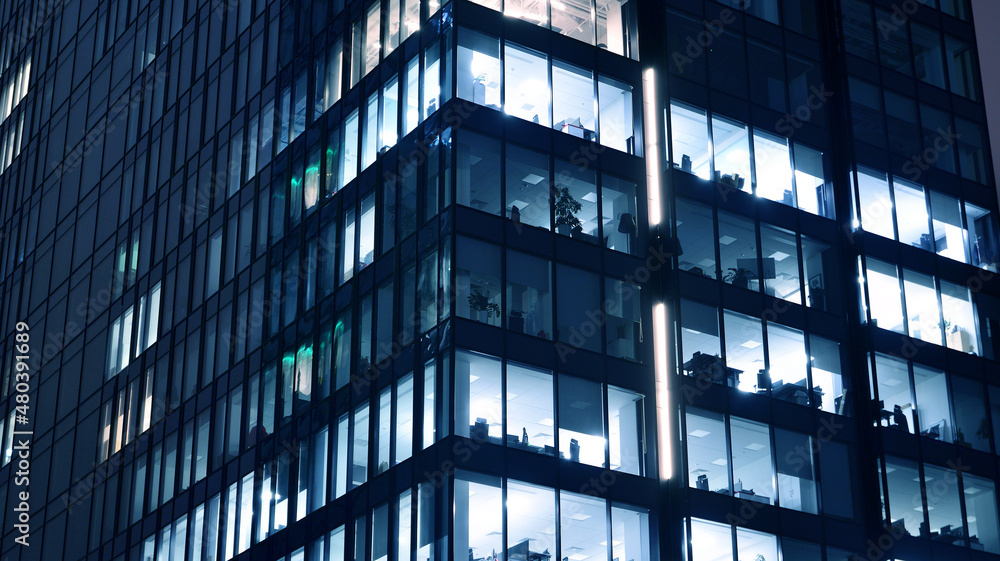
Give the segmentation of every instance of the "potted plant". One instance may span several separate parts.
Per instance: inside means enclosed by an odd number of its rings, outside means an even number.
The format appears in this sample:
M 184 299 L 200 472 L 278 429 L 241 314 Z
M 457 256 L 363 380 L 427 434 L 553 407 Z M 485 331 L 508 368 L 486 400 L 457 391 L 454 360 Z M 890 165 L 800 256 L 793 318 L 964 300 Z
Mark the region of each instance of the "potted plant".
M 498 304 L 490 301 L 490 294 L 488 290 L 484 291 L 477 288 L 473 288 L 471 293 L 468 297 L 468 301 L 471 309 L 480 312 L 480 317 L 484 311 L 487 321 L 494 316 L 500 317 L 500 308 Z
M 556 196 L 554 208 L 555 212 L 555 223 L 557 232 L 564 235 L 570 235 L 573 231 L 582 230 L 582 223 L 575 215 L 582 210 L 582 204 L 574 199 L 567 187 L 560 187 L 556 186 Z
M 729 272 L 725 275 L 723 280 L 736 286 L 743 288 L 749 288 L 749 281 L 755 277 L 754 273 L 748 269 L 740 268 L 728 268 Z

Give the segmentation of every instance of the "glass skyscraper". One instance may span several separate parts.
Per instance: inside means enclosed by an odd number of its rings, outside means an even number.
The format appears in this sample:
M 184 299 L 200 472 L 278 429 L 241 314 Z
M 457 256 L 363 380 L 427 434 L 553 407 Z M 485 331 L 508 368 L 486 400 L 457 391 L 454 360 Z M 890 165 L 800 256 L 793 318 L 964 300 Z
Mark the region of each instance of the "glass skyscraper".
M 0 307 L 6 344 L 0 349 L 0 483 L 3 559 L 90 561 L 899 561 L 1000 559 L 997 483 L 1000 466 L 1000 210 L 989 146 L 972 7 L 962 0 L 0 0 Z

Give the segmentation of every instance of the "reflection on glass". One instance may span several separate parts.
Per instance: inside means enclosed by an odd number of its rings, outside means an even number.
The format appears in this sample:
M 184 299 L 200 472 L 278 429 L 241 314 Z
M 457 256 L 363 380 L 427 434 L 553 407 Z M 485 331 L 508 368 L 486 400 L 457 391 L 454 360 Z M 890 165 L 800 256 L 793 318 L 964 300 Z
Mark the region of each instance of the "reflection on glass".
M 813 514 L 818 514 L 816 475 L 812 452 L 816 446 L 811 436 L 775 428 L 775 447 L 777 463 L 777 475 L 779 506 Z
M 456 471 L 454 482 L 454 546 L 457 551 L 467 551 L 471 559 L 493 559 L 493 555 L 502 554 L 502 518 L 504 512 L 500 479 L 482 475 Z
M 556 232 L 590 243 L 598 243 L 598 210 L 596 176 L 593 171 L 570 163 L 566 161 L 557 159 L 555 163 L 555 190 Z
M 606 501 L 589 496 L 563 491 L 559 492 L 560 534 L 561 551 L 565 557 L 574 556 L 598 559 L 607 559 L 608 553 Z
M 642 475 L 642 467 L 641 462 L 642 404 L 643 396 L 634 392 L 608 386 L 608 432 L 610 463 L 612 471 L 621 471 L 635 475 Z

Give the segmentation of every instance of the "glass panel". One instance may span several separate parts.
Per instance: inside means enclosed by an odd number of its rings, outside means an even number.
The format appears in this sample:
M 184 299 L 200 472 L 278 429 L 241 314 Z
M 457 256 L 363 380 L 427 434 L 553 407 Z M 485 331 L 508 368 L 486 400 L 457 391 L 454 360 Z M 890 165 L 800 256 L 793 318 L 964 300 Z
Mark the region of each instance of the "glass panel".
M 997 228 L 995 220 L 988 211 L 966 202 L 966 216 L 968 227 L 968 235 L 971 245 L 972 264 L 996 273 L 1000 259 L 1000 250 L 998 244 Z
M 802 304 L 798 257 L 798 244 L 794 233 L 762 224 L 761 229 L 762 257 L 762 265 L 761 277 L 766 294 L 798 304 Z
M 557 159 L 555 163 L 555 188 L 553 194 L 555 198 L 556 232 L 591 243 L 598 243 L 598 212 L 596 174 L 591 170 Z
M 364 405 L 355 410 L 353 417 L 353 455 L 351 479 L 352 484 L 351 488 L 364 484 L 367 480 L 369 441 L 369 405 Z
M 960 546 L 964 546 L 966 536 L 961 515 L 958 480 L 954 470 L 942 468 L 924 464 L 924 483 L 926 491 L 927 510 L 930 534 L 933 539 Z
M 396 397 L 395 438 L 395 463 L 397 464 L 409 458 L 412 453 L 414 423 L 413 400 L 413 376 L 411 372 L 397 382 Z
M 507 516 L 507 559 L 511 561 L 524 561 L 539 558 L 544 551 L 552 552 L 556 551 L 556 541 L 555 492 L 550 489 L 509 480 L 507 486 L 506 512 Z
M 505 438 L 507 446 L 539 451 L 555 456 L 554 437 L 553 378 L 550 372 L 510 363 L 507 366 L 507 388 L 506 397 L 507 429 Z
M 507 214 L 513 222 L 549 229 L 550 225 L 549 196 L 549 165 L 547 155 L 508 144 L 506 158 L 506 206 Z
M 343 147 L 343 156 L 341 169 L 343 174 L 341 183 L 341 187 L 345 186 L 357 176 L 358 157 L 359 123 L 359 110 L 354 110 L 349 116 L 346 121 L 344 132 Z
M 892 216 L 893 206 L 885 173 L 865 168 L 859 167 L 857 171 L 858 187 L 860 206 L 860 223 L 866 231 L 891 239 L 895 239 Z
M 819 545 L 787 538 L 782 538 L 781 548 L 783 559 L 798 561 L 821 561 L 821 549 Z M 828 557 L 828 561 L 834 561 L 834 557 Z
M 787 139 L 754 130 L 755 192 L 757 196 L 782 203 L 794 207 L 796 206 L 792 182 L 792 173 L 790 152 Z
M 779 494 L 779 506 L 818 515 L 817 493 L 814 459 L 812 453 L 817 445 L 811 436 L 775 428 L 775 447 L 777 462 L 777 479 Z
M 419 88 L 419 57 L 416 56 L 407 64 L 405 88 L 406 102 L 404 116 L 404 134 L 408 133 L 414 129 L 420 120 L 419 113 L 419 97 L 420 93 Z M 409 29 L 410 22 L 408 14 L 407 19 L 407 26 Z M 419 6 L 417 0 L 413 0 L 416 5 Z
M 514 331 L 549 339 L 552 332 L 551 268 L 547 260 L 522 253 L 508 250 L 507 255 L 507 280 L 508 328 Z
M 400 33 L 401 24 L 400 19 L 400 0 L 389 0 L 384 32 L 384 50 L 387 55 L 399 45 L 401 40 Z
M 440 43 L 436 42 L 427 48 L 424 54 L 424 79 L 423 118 L 427 118 L 439 108 L 439 97 L 441 92 L 440 61 Z
M 361 214 L 359 238 L 360 250 L 359 249 L 360 264 L 359 268 L 363 268 L 371 264 L 374 258 L 375 240 L 375 195 L 372 193 L 365 197 L 361 205 Z M 346 239 L 352 239 L 349 235 Z
M 608 386 L 608 429 L 610 464 L 613 471 L 621 471 L 635 475 L 642 475 L 642 446 L 641 435 L 643 430 L 642 419 L 643 396 L 637 393 Z
M 990 452 L 990 428 L 987 418 L 982 384 L 962 377 L 955 376 L 951 378 L 953 394 L 952 394 L 956 427 L 955 439 L 958 444 L 986 452 Z M 938 399 L 946 395 L 942 394 Z
M 719 240 L 722 270 L 724 271 L 724 281 L 738 287 L 753 290 L 759 290 L 760 275 L 758 270 L 757 253 L 757 246 L 754 223 L 750 219 L 720 211 L 719 216 Z
M 456 156 L 457 162 L 456 197 L 458 204 L 467 206 L 495 215 L 499 215 L 501 206 L 500 193 L 501 155 L 500 144 L 497 140 L 462 130 L 457 137 Z
M 937 254 L 966 263 L 965 238 L 966 233 L 962 227 L 961 206 L 957 200 L 949 196 L 932 191 L 930 194 L 932 219 L 934 232 L 934 246 Z
M 844 415 L 850 415 L 848 399 L 849 381 L 842 378 L 842 365 L 839 344 L 810 334 L 809 341 L 809 349 L 811 368 L 813 406 L 833 414 Z
M 837 292 L 828 288 L 827 280 L 836 277 L 834 255 L 829 246 L 802 235 L 801 244 L 803 267 L 806 283 L 807 304 L 811 307 L 826 311 L 835 309 L 837 305 Z
M 678 199 L 676 205 L 677 220 L 676 224 L 678 241 L 683 250 L 679 262 L 680 269 L 696 274 L 718 279 L 719 270 L 716 265 L 715 254 L 715 246 L 712 235 L 705 235 L 714 231 L 714 223 L 711 208 Z
M 687 438 L 686 447 L 689 487 L 730 495 L 729 473 L 728 469 L 729 463 L 725 453 L 726 448 L 726 430 L 724 416 L 720 413 L 705 411 L 689 407 L 686 414 L 686 424 Z
M 480 354 L 463 351 L 456 351 L 455 366 L 456 424 L 455 435 L 469 437 L 479 442 L 490 441 L 499 445 L 502 432 L 502 406 L 501 363 L 499 359 Z
M 979 354 L 979 348 L 978 333 L 970 289 L 966 286 L 940 281 L 942 307 L 944 315 L 946 344 L 950 348 L 966 353 Z
M 912 22 L 911 29 L 915 67 L 917 77 L 925 82 L 941 88 L 945 88 L 945 72 L 941 36 L 939 32 Z
M 561 491 L 559 495 L 560 505 L 560 547 L 564 557 L 575 556 L 601 560 L 608 558 L 608 526 L 605 500 L 583 495 Z
M 605 300 L 607 353 L 611 356 L 633 360 L 637 360 L 637 350 L 642 334 L 640 307 L 640 291 L 632 285 L 624 282 L 607 278 L 605 284 Z
M 770 437 L 767 425 L 747 420 L 731 417 L 730 422 L 733 471 L 733 497 L 773 505 L 774 490 L 773 481 L 773 466 Z
M 826 184 L 823 157 L 823 153 L 798 144 L 794 144 L 796 197 L 800 209 L 823 217 L 834 218 L 832 187 Z
M 612 558 L 620 561 L 652 559 L 649 547 L 649 531 L 648 512 L 633 507 L 613 505 L 611 510 L 612 540 Z
M 963 473 L 963 486 L 966 508 L 967 534 L 970 538 L 970 545 L 972 549 L 994 553 L 1000 552 L 1000 528 L 998 524 L 995 490 L 995 483 L 989 479 Z
M 933 277 L 904 269 L 904 286 L 908 327 L 908 335 L 935 344 L 940 345 L 942 341 L 941 316 Z
M 563 375 L 558 380 L 559 446 L 561 458 L 605 468 L 605 442 L 603 426 L 603 398 L 601 384 Z
M 545 55 L 507 43 L 505 50 L 505 113 L 545 126 L 550 126 L 549 111 L 548 61 Z M 510 11 L 523 1 L 536 5 L 541 4 L 544 10 L 545 1 L 529 0 L 509 0 L 504 12 L 511 16 Z
M 495 245 L 460 236 L 457 240 L 456 279 L 456 315 L 491 325 L 499 326 L 501 318 L 500 249 Z
M 674 167 L 697 176 L 706 180 L 711 178 L 711 142 L 709 138 L 707 117 L 704 110 L 672 103 L 670 129 Z
M 767 328 L 769 373 L 773 397 L 802 405 L 809 405 L 821 397 L 807 393 L 808 387 L 806 372 L 806 367 L 809 361 L 805 351 L 805 344 L 803 332 L 768 322 Z
M 419 0 L 403 0 L 404 4 L 403 25 L 403 38 L 404 40 L 414 33 L 419 30 L 420 24 L 420 4 Z
M 758 374 L 764 372 L 765 367 L 762 326 L 760 318 L 746 316 L 729 311 L 725 311 L 724 318 L 726 337 L 726 360 L 728 385 L 747 392 L 753 392 L 757 389 L 766 392 L 766 384 L 759 386 L 761 380 Z
M 578 68 L 554 59 L 552 64 L 553 128 L 585 140 L 596 140 L 594 89 L 594 79 L 592 71 Z
M 876 8 L 876 20 L 879 24 L 879 52 L 882 65 L 908 75 L 912 75 L 912 59 L 907 38 L 905 25 L 883 25 L 882 22 L 892 21 L 893 14 L 887 10 Z
M 636 205 L 636 183 L 604 174 L 602 178 L 602 184 L 601 197 L 603 230 L 606 248 L 632 254 L 638 253 L 639 237 L 639 218 Z
M 778 559 L 777 546 L 777 538 L 773 535 L 755 531 L 740 527 L 737 527 L 737 537 L 738 559 L 744 560 L 755 559 Z M 757 5 L 756 1 L 753 5 Z
M 601 76 L 597 83 L 597 96 L 600 103 L 601 127 L 601 144 L 610 148 L 631 154 L 635 154 L 635 138 L 632 125 L 633 121 L 632 108 L 632 87 L 622 82 Z
M 591 1 L 583 0 L 570 0 L 568 1 L 553 1 L 551 7 L 552 18 L 551 29 L 559 33 L 592 45 L 594 41 L 593 6 Z
M 500 94 L 501 70 L 499 39 L 461 28 L 458 32 L 457 73 L 457 94 L 459 98 L 481 105 L 489 106 L 499 111 L 501 104 Z M 496 10 L 500 8 L 497 0 Z
M 894 331 L 904 334 L 900 284 L 895 266 L 868 258 L 867 263 L 868 310 L 871 320 L 875 326 Z
M 391 387 L 387 387 L 379 396 L 377 448 L 376 471 L 377 474 L 385 471 L 389 468 L 390 452 L 390 445 L 391 439 L 390 435 L 391 425 Z
M 558 324 L 556 328 L 558 340 L 577 348 L 581 348 L 595 352 L 601 352 L 601 331 L 592 316 L 600 307 L 598 274 L 562 265 L 557 265 L 557 313 Z
M 369 8 L 366 19 L 365 40 L 365 60 L 364 75 L 372 70 L 378 65 L 381 45 L 379 36 L 381 19 L 380 18 L 380 2 L 376 2 Z
M 396 524 L 398 532 L 398 538 L 395 544 L 396 550 L 395 560 L 399 561 L 409 561 L 412 557 L 414 552 L 411 550 L 412 538 L 412 493 L 409 489 L 399 494 L 397 506 L 397 511 Z
M 395 145 L 398 138 L 399 91 L 399 85 L 397 77 L 393 77 L 383 88 L 382 93 L 382 133 L 379 154 L 384 153 L 386 149 Z
M 508 16 L 517 18 L 529 21 L 533 23 L 547 27 L 548 23 L 548 4 L 547 0 L 506 0 L 504 8 L 504 14 Z
M 462 472 L 455 474 L 454 486 L 454 546 L 456 551 L 467 551 L 470 559 L 493 559 L 497 555 L 503 555 L 502 548 L 502 519 L 504 511 L 500 478 Z
M 741 190 L 745 188 L 746 178 L 750 176 L 750 153 L 748 128 L 741 123 L 713 116 L 712 123 L 715 169 L 715 179 L 732 188 Z
M 683 351 L 683 369 L 688 375 L 704 377 L 718 383 L 725 383 L 726 377 L 721 363 L 720 336 L 718 313 L 716 308 L 687 300 L 681 300 L 680 308 L 681 314 L 681 336 Z
M 690 542 L 692 555 L 690 561 L 721 561 L 733 559 L 733 549 L 732 530 L 728 524 L 722 524 L 695 519 L 691 519 L 691 535 Z
M 596 7 L 597 39 L 597 46 L 619 55 L 625 56 L 628 43 L 627 26 L 628 0 L 597 0 Z
M 913 410 L 909 372 L 906 361 L 878 354 L 874 356 L 877 375 L 878 396 L 882 409 L 880 413 L 882 426 L 889 427 L 906 432 L 910 432 L 910 428 L 913 424 Z
M 898 232 L 898 241 L 905 244 L 909 244 L 933 252 L 933 244 L 929 229 L 929 219 L 923 187 L 894 178 L 893 184 Z

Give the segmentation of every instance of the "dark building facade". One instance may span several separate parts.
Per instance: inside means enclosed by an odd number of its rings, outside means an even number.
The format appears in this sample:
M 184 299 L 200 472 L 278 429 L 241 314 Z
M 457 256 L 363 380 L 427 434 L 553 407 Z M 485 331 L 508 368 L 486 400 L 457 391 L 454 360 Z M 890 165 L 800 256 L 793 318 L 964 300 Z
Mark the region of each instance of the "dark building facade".
M 997 484 L 1000 465 L 1000 316 L 998 205 L 971 9 L 966 0 L 137 0 L 32 2 L 0 1 L 0 189 L 2 309 L 0 456 L 4 560 L 209 561 L 717 561 L 1000 560 Z

